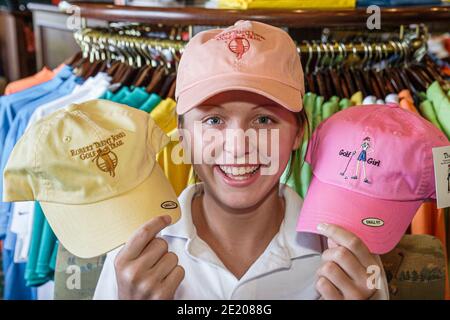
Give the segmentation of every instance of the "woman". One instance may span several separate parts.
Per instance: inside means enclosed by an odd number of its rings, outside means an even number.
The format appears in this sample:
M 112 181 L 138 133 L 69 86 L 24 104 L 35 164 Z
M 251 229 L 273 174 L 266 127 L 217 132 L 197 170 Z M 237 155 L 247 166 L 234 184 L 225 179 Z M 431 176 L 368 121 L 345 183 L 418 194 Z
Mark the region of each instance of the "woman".
M 196 35 L 186 47 L 179 65 L 177 79 L 177 111 L 184 150 L 191 155 L 195 171 L 202 183 L 187 187 L 179 197 L 183 217 L 171 226 L 167 216 L 153 219 L 137 231 L 124 246 L 108 254 L 95 294 L 95 299 L 352 299 L 387 299 L 387 288 L 383 272 L 375 288 L 368 283 L 367 267 L 375 265 L 382 269 L 379 258 L 371 254 L 359 238 L 336 226 L 323 224 L 319 226 L 320 235 L 295 232 L 295 225 L 303 201 L 293 190 L 280 183 L 280 177 L 290 162 L 289 172 L 298 164 L 296 153 L 301 143 L 306 117 L 302 109 L 303 75 L 298 54 L 291 38 L 280 29 L 252 21 L 240 21 L 225 30 L 209 30 Z

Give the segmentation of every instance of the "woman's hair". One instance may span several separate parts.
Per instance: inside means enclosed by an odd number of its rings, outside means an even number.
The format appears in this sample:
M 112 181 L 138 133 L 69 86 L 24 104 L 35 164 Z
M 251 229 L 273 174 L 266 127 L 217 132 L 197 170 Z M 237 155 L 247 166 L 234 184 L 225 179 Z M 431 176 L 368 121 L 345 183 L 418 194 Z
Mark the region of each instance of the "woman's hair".
M 294 185 L 298 186 L 300 183 L 300 176 L 301 168 L 304 162 L 302 158 L 302 145 L 301 143 L 298 149 L 292 151 L 288 165 L 288 170 L 283 183 L 287 185 L 287 183 L 293 174 Z M 304 108 L 300 112 L 296 112 L 297 120 L 299 128 L 303 128 L 303 135 L 307 134 L 308 135 L 310 131 L 310 126 L 307 115 L 307 114 Z M 183 115 L 178 115 L 178 127 L 183 128 L 184 124 L 184 119 Z M 195 183 L 199 183 L 199 179 L 194 169 L 193 172 L 195 173 L 193 178 Z

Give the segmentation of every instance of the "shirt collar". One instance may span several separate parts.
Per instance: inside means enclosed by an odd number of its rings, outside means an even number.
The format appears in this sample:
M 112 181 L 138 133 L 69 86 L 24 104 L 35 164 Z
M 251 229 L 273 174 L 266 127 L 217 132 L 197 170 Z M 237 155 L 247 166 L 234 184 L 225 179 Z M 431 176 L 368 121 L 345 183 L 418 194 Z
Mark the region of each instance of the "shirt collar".
M 290 260 L 310 255 L 320 255 L 322 251 L 322 243 L 319 235 L 308 233 L 299 233 L 296 231 L 297 219 L 301 209 L 303 202 L 300 196 L 293 190 L 289 186 L 281 184 L 280 191 L 283 195 L 285 199 L 285 216 L 280 227 L 279 231 L 267 248 L 273 257 L 277 257 L 286 264 L 290 264 Z M 181 210 L 181 217 L 177 222 L 167 227 L 161 231 L 161 235 L 182 238 L 189 240 L 197 238 L 197 232 L 192 220 L 191 207 L 192 200 L 196 192 L 197 188 L 202 188 L 202 183 L 194 185 L 190 185 L 180 194 L 179 199 Z

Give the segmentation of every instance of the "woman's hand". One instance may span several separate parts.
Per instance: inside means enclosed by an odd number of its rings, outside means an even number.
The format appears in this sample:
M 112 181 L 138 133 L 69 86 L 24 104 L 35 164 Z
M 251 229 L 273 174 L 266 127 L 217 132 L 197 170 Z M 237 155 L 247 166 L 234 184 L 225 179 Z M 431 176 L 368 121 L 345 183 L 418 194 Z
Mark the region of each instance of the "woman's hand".
M 119 299 L 172 299 L 177 289 L 184 277 L 184 269 L 178 265 L 178 257 L 172 252 L 168 252 L 168 245 L 166 241 L 160 238 L 154 238 L 161 230 L 169 225 L 171 220 L 170 216 L 155 217 L 137 230 L 117 255 L 114 263 L 117 280 Z
M 369 285 L 368 277 L 372 274 L 367 272 L 369 267 L 379 270 L 378 277 L 382 276 L 382 268 L 379 264 L 376 256 L 370 253 L 366 245 L 357 237 L 353 234 L 335 225 L 327 224 L 322 224 L 318 226 L 319 232 L 328 238 L 328 244 L 329 248 L 323 252 L 322 257 L 323 262 L 317 273 L 316 289 L 321 296 L 321 299 L 330 300 L 363 300 L 371 298 L 375 294 L 376 289 Z M 381 279 L 376 279 L 376 283 Z

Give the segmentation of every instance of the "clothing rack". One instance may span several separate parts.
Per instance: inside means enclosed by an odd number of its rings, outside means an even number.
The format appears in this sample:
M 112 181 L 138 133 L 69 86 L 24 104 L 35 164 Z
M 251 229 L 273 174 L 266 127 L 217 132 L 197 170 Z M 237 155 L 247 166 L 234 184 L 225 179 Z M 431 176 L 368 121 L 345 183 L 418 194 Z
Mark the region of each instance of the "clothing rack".
M 173 27 L 170 31 L 170 35 L 165 39 L 150 38 L 144 35 L 152 29 L 143 25 L 128 25 L 120 28 L 114 27 L 110 29 L 106 28 L 86 28 L 75 32 L 74 37 L 82 50 L 85 57 L 89 55 L 96 60 L 114 59 L 114 55 L 107 55 L 112 50 L 116 53 L 115 57 L 132 65 L 142 66 L 141 58 L 134 61 L 133 57 L 142 57 L 148 61 L 156 58 L 150 56 L 151 50 L 167 50 L 171 52 L 181 54 L 187 41 L 180 40 L 182 29 Z M 318 55 L 319 59 L 329 55 L 333 60 L 339 56 L 346 57 L 350 55 L 363 56 L 363 61 L 374 58 L 379 60 L 386 59 L 393 54 L 399 55 L 404 59 L 415 57 L 416 53 L 426 51 L 426 33 L 421 35 L 418 31 L 411 33 L 401 39 L 391 40 L 384 42 L 361 41 L 357 42 L 348 42 L 332 41 L 328 42 L 312 41 L 303 41 L 296 46 L 300 55 Z M 174 58 L 180 56 L 178 54 L 174 54 Z M 161 54 L 158 58 L 164 58 Z

